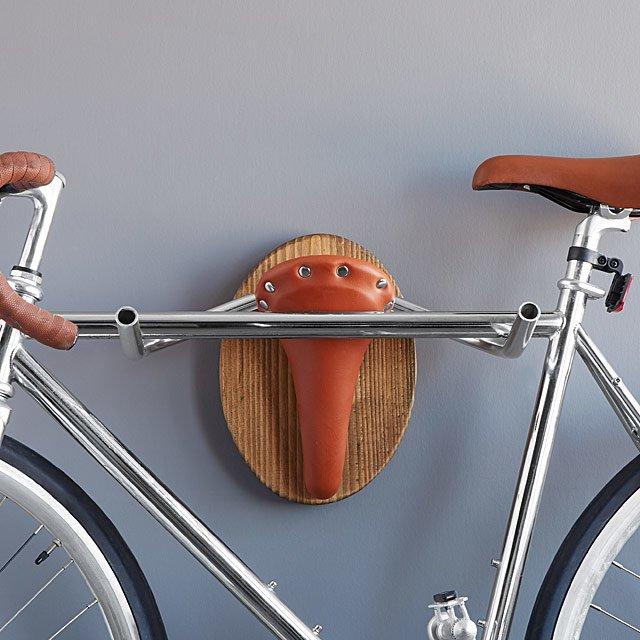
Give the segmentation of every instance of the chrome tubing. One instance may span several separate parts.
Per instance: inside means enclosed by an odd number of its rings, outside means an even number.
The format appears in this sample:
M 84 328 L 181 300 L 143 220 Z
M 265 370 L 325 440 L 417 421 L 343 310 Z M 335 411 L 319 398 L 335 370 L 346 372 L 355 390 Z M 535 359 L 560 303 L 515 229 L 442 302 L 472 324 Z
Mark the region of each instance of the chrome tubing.
M 483 351 L 496 356 L 513 359 L 520 357 L 534 334 L 536 326 L 541 316 L 541 311 L 535 303 L 526 302 L 521 305 L 511 326 L 495 326 L 496 333 L 505 334 L 506 339 L 501 342 L 483 338 L 479 339 L 473 338 L 452 338 L 457 342 Z M 401 298 L 395 298 L 394 309 L 401 312 L 428 312 L 428 310 Z
M 582 327 L 578 327 L 576 335 L 577 339 L 576 346 L 577 351 L 621 422 L 636 447 L 640 450 L 640 404 L 631 393 L 617 373 Z
M 0 445 L 1 445 L 11 414 L 11 408 L 8 403 L 4 399 L 0 397 Z
M 519 308 L 515 320 L 507 337 L 504 343 L 498 350 L 498 355 L 505 358 L 514 359 L 520 357 L 524 351 L 532 337 L 541 314 L 540 308 L 535 303 L 529 302 L 525 302 Z
M 272 589 L 261 581 L 217 536 L 114 436 L 100 420 L 90 413 L 88 409 L 20 346 L 14 357 L 14 380 L 31 396 L 133 497 L 161 524 L 218 580 L 252 612 L 280 640 L 318 640 L 318 634 L 308 627 L 277 597 Z
M 8 280 L 9 284 L 21 297 L 29 302 L 34 303 L 42 299 L 40 265 L 58 201 L 65 184 L 65 178 L 57 172 L 48 185 L 16 192 L 9 189 L 0 189 L 0 203 L 9 198 L 17 197 L 31 200 L 34 208 L 30 225 L 18 263 L 12 270 Z M 0 321 L 0 402 L 4 402 L 12 396 L 11 375 L 12 359 L 15 350 L 22 340 L 22 333 Z M 5 427 L 10 412 L 4 407 L 2 411 L 3 421 Z
M 65 180 L 61 173 L 56 173 L 52 181 L 47 185 L 14 193 L 10 191 L 0 193 L 0 202 L 6 198 L 13 197 L 21 197 L 31 199 L 35 208 L 30 228 L 18 264 L 33 271 L 39 271 L 41 261 L 55 211 L 60 194 L 65 185 Z
M 116 324 L 122 349 L 126 357 L 132 360 L 139 360 L 144 356 L 145 348 L 141 332 L 138 313 L 134 308 L 125 306 L 119 309 L 116 315 Z
M 426 338 L 488 338 L 505 337 L 505 327 L 513 324 L 518 314 L 501 312 L 430 312 L 317 314 L 235 312 L 221 313 L 198 312 L 154 313 L 139 313 L 140 325 L 144 340 L 232 338 L 360 337 L 375 338 L 403 337 Z M 119 337 L 113 314 L 64 314 L 64 317 L 78 325 L 80 338 L 94 338 L 113 339 Z M 561 312 L 541 313 L 531 337 L 549 337 L 557 333 L 564 324 Z
M 254 294 L 250 294 L 245 296 L 235 299 L 207 310 L 207 313 L 224 313 L 234 311 L 238 312 L 247 311 L 245 312 L 255 311 L 257 308 L 256 298 Z M 183 342 L 183 339 L 157 339 L 145 342 L 145 353 L 152 353 Z
M 505 640 L 508 636 L 514 612 L 530 541 L 540 502 L 554 440 L 555 433 L 575 351 L 575 328 L 582 318 L 586 299 L 584 292 L 562 292 L 561 308 L 566 312 L 567 324 L 550 342 L 545 359 L 545 366 L 536 401 L 534 414 L 530 427 L 506 534 L 491 601 L 485 624 L 484 640 Z
M 559 308 L 566 318 L 566 325 L 550 342 L 545 359 L 545 365 L 537 396 L 533 418 L 530 426 L 502 552 L 490 605 L 486 618 L 484 640 L 504 640 L 508 637 L 533 530 L 555 437 L 555 433 L 575 351 L 575 330 L 582 320 L 586 303 L 586 296 L 583 292 L 564 289 L 560 295 Z M 584 278 L 591 271 L 591 264 L 581 263 L 575 269 L 575 275 Z
M 483 640 L 506 640 L 509 635 L 534 526 L 539 508 L 555 437 L 557 426 L 576 349 L 577 331 L 581 324 L 589 295 L 588 288 L 578 285 L 589 284 L 592 266 L 589 262 L 573 260 L 568 262 L 565 277 L 558 284 L 560 291 L 557 310 L 566 319 L 562 329 L 550 339 L 531 423 L 528 434 L 504 541 L 487 615 L 482 625 L 485 629 Z M 602 232 L 610 230 L 628 231 L 630 227 L 628 216 L 608 218 L 601 216 L 596 210 L 577 225 L 573 245 L 597 251 Z

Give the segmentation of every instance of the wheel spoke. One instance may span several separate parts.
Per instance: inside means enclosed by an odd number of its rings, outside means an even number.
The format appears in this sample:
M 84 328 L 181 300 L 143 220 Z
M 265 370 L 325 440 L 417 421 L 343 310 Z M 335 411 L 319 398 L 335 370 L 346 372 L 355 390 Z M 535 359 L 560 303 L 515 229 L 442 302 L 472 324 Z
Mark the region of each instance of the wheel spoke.
M 0 627 L 0 633 L 2 632 L 24 612 L 50 585 L 65 571 L 74 563 L 73 558 L 64 565 L 30 598 Z
M 66 623 L 56 632 L 51 636 L 50 636 L 48 640 L 53 640 L 59 636 L 90 609 L 99 601 L 95 599 L 86 606 Z
M 0 460 L 0 519 L 4 533 L 0 539 L 0 638 L 10 640 L 16 633 L 35 640 L 65 640 L 80 634 L 92 639 L 117 637 L 123 640 L 138 639 L 138 623 L 129 604 L 129 594 L 120 577 L 127 567 L 113 569 L 105 552 L 110 550 L 120 559 L 121 549 L 108 533 L 114 526 L 101 517 L 97 509 L 83 511 L 73 498 L 63 504 L 65 497 L 83 495 L 70 481 L 58 478 L 54 472 L 34 454 L 32 458 L 15 444 L 15 458 L 26 466 L 26 471 Z M 33 465 L 41 466 L 42 478 L 32 479 Z M 104 532 L 106 540 L 95 540 L 96 531 Z M 8 439 L 3 446 L 10 447 L 12 442 Z M 101 614 L 102 609 L 110 612 L 108 616 Z
M 640 580 L 640 574 L 637 573 L 629 569 L 620 563 L 616 561 L 613 561 L 612 564 L 614 566 L 639 580 Z
M 37 535 L 41 532 L 45 525 L 40 525 L 35 531 L 30 534 L 27 538 L 17 549 L 7 561 L 0 568 L 0 573 L 2 573 L 18 556 Z
M 623 625 L 627 628 L 634 631 L 640 635 L 640 628 L 639 628 L 624 620 L 618 617 L 601 607 L 592 603 L 590 607 L 596 611 L 601 613 L 613 620 Z

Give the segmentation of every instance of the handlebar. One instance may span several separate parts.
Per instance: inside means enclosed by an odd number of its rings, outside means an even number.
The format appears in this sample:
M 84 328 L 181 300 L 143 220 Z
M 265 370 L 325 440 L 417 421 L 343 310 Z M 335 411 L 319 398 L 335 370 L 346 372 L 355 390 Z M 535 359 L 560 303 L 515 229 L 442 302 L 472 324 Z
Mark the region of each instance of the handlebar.
M 45 345 L 56 349 L 67 350 L 74 346 L 78 335 L 78 328 L 74 323 L 44 309 L 40 308 L 24 299 L 12 289 L 4 275 L 0 273 L 0 319 L 4 321 L 10 326 L 15 328 Z
M 17 152 L 8 152 L 0 154 L 0 188 L 8 186 L 17 191 L 35 188 L 47 185 L 52 181 L 55 175 L 55 166 L 52 160 L 45 156 L 38 153 L 19 151 Z
M 30 196 L 34 202 L 34 217 L 18 269 L 37 277 L 38 267 L 59 192 L 65 182 L 60 175 L 58 182 L 52 183 L 56 177 L 55 166 L 52 160 L 38 153 L 20 151 L 0 154 L 0 199 L 9 195 Z M 24 296 L 14 290 L 8 280 L 0 272 L 0 320 L 47 346 L 59 349 L 70 349 L 75 343 L 78 333 L 78 327 L 70 321 L 36 306 L 30 300 L 39 299 L 38 294 L 28 290 L 24 292 Z

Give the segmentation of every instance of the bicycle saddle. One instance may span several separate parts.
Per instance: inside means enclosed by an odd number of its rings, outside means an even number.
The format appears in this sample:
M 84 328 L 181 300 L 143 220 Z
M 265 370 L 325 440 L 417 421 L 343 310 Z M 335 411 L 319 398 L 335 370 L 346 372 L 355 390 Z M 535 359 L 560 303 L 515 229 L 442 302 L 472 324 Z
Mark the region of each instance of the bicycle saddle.
M 602 204 L 615 208 L 628 208 L 640 211 L 640 155 L 604 158 L 576 158 L 518 155 L 505 155 L 487 159 L 476 169 L 472 184 L 474 190 L 502 189 L 524 190 L 537 193 L 571 210 L 579 212 L 589 212 L 592 207 Z
M 307 492 L 316 499 L 330 499 L 338 491 L 342 481 L 347 446 L 349 422 L 359 371 L 371 340 L 367 338 L 303 338 L 279 340 L 288 358 L 294 384 L 298 411 L 298 424 L 301 436 L 304 479 Z M 383 271 L 367 261 L 335 255 L 317 255 L 291 259 L 280 263 L 264 273 L 256 289 L 259 310 L 265 312 L 325 313 L 370 311 L 382 312 L 393 303 L 394 291 Z

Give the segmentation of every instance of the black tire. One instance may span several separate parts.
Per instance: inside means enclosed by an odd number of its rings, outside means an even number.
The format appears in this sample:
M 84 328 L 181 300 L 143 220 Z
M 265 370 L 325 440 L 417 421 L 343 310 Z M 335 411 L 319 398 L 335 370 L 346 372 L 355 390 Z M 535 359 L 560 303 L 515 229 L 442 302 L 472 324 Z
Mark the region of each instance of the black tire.
M 568 591 L 576 573 L 596 539 L 613 516 L 631 496 L 640 489 L 640 455 L 619 472 L 601 491 L 585 510 L 570 531 L 556 555 L 539 591 L 526 633 L 525 640 L 551 640 Z
M 65 507 L 78 521 L 90 535 L 106 558 L 119 581 L 133 613 L 141 640 L 167 640 L 165 628 L 152 591 L 137 561 L 115 526 L 91 498 L 72 480 L 63 472 L 37 453 L 10 437 L 5 437 L 0 448 L 0 459 L 19 470 L 37 483 Z

